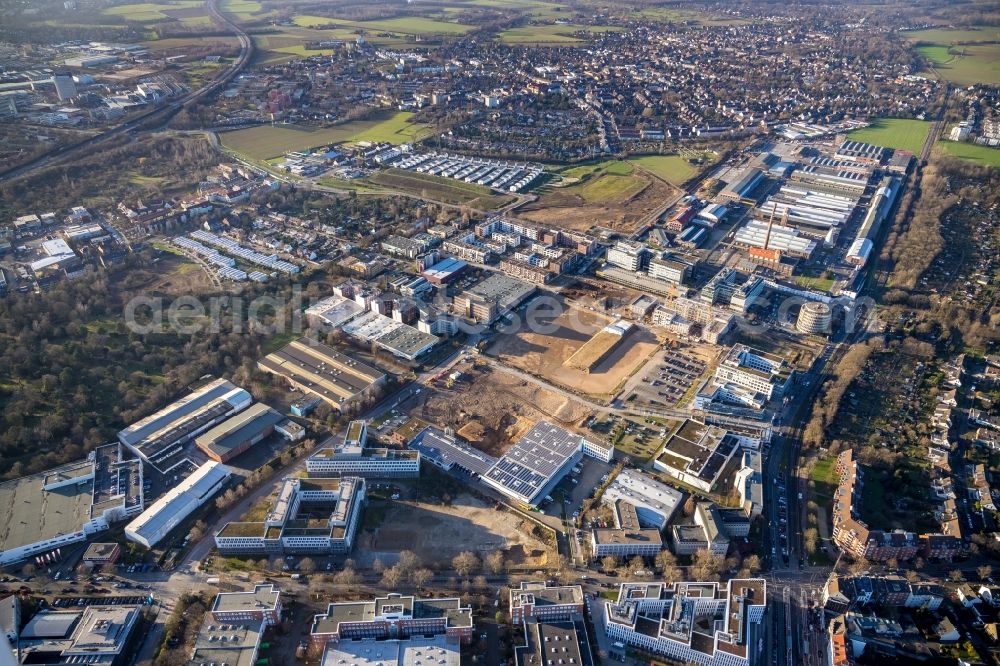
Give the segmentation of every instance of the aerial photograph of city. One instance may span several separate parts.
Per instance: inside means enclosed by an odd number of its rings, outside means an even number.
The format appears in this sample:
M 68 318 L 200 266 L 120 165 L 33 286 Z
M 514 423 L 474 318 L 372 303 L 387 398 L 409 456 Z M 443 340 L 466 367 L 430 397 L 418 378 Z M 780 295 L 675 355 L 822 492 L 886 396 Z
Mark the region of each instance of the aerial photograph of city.
M 1000 0 L 0 0 L 0 636 L 0 666 L 1000 666 Z

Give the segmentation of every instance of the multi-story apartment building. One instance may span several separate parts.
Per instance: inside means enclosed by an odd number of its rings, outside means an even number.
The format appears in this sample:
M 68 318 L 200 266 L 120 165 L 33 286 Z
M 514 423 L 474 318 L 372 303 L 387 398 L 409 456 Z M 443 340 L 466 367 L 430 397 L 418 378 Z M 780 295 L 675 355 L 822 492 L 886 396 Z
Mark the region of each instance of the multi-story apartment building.
M 968 545 L 963 538 L 959 522 L 955 516 L 952 499 L 944 504 L 953 508 L 940 512 L 942 531 L 919 535 L 901 530 L 888 532 L 869 528 L 857 515 L 864 480 L 852 450 L 846 450 L 838 456 L 836 469 L 840 476 L 840 482 L 834 496 L 833 515 L 833 541 L 844 552 L 857 559 L 863 558 L 872 561 L 901 560 L 910 559 L 918 555 L 948 560 L 968 554 Z
M 551 621 L 568 620 L 583 613 L 584 605 L 584 594 L 580 585 L 564 586 L 550 586 L 543 582 L 534 582 L 522 581 L 521 586 L 510 590 L 511 621 L 516 624 L 532 617 L 541 621 Z
M 395 593 L 367 601 L 352 601 L 329 604 L 326 613 L 315 616 L 312 624 L 310 641 L 316 649 L 342 640 L 359 639 L 382 640 L 441 635 L 467 642 L 471 639 L 473 626 L 471 607 L 463 606 L 459 598 L 434 598 L 420 599 Z
M 751 639 L 751 626 L 762 622 L 766 604 L 766 582 L 762 579 L 733 579 L 726 583 L 704 582 L 678 582 L 669 587 L 663 583 L 626 583 L 621 586 L 617 601 L 605 601 L 605 630 L 609 639 L 684 663 L 692 663 L 707 666 L 748 666 L 753 663 L 757 647 Z

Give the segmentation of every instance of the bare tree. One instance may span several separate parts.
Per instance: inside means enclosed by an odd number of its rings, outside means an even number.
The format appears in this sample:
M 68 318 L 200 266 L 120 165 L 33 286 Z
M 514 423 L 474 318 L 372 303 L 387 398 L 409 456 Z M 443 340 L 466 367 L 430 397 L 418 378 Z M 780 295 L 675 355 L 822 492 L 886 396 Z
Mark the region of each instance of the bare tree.
M 668 550 L 664 549 L 659 552 L 655 557 L 654 563 L 657 570 L 662 571 L 676 566 L 676 558 L 674 554 Z
M 452 559 L 452 566 L 459 575 L 463 577 L 468 577 L 474 571 L 479 568 L 480 564 L 478 557 L 470 551 L 464 551 Z
M 311 573 L 316 570 L 316 566 L 315 561 L 308 557 L 303 557 L 299 564 L 299 570 L 305 573 Z
M 992 566 L 987 564 L 977 567 L 976 571 L 978 576 L 981 581 L 991 577 L 992 575 Z
M 421 566 L 421 559 L 413 552 L 409 550 L 404 550 L 400 552 L 397 564 L 403 573 L 408 573 Z
M 334 576 L 334 582 L 339 585 L 350 586 L 357 586 L 361 581 L 361 576 L 352 568 L 345 568 Z
M 388 589 L 393 590 L 397 589 L 404 576 L 402 571 L 398 567 L 394 566 L 383 570 L 381 581 L 382 586 Z
M 430 569 L 423 567 L 415 570 L 410 574 L 410 578 L 414 585 L 419 588 L 425 587 L 433 578 L 433 573 Z
M 497 550 L 489 553 L 485 559 L 485 565 L 490 572 L 496 575 L 503 573 L 506 568 L 506 561 L 502 551 Z

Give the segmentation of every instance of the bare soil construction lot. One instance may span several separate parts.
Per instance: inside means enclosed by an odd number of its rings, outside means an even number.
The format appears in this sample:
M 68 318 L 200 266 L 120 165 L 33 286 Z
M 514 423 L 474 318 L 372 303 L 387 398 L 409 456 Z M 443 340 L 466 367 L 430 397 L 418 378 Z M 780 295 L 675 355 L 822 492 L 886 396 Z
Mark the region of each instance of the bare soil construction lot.
M 425 398 L 410 411 L 410 415 L 442 427 L 453 427 L 458 435 L 481 450 L 494 456 L 500 456 L 539 420 L 547 420 L 571 428 L 579 424 L 594 412 L 578 401 L 486 366 L 478 368 L 462 367 L 463 378 L 451 389 L 440 388 L 424 394 Z
M 524 327 L 517 333 L 499 336 L 488 352 L 511 366 L 542 377 L 556 384 L 594 396 L 610 397 L 618 386 L 640 365 L 645 362 L 659 345 L 656 336 L 647 329 L 638 327 L 625 337 L 607 357 L 595 365 L 589 372 L 565 365 L 566 361 L 595 334 L 613 320 L 600 313 L 586 311 L 572 306 L 566 306 L 560 315 L 554 318 L 540 319 L 545 328 L 536 333 Z
M 389 503 L 380 526 L 372 533 L 366 532 L 359 537 L 355 550 L 356 555 L 366 566 L 377 557 L 389 564 L 401 550 L 412 550 L 425 564 L 446 563 L 462 551 L 472 551 L 482 556 L 494 550 L 504 550 L 508 562 L 513 565 L 544 566 L 548 557 L 548 547 L 540 540 L 530 535 L 531 523 L 521 524 L 521 519 L 513 514 L 496 510 L 468 494 L 462 494 L 449 506 L 411 501 L 393 502 Z

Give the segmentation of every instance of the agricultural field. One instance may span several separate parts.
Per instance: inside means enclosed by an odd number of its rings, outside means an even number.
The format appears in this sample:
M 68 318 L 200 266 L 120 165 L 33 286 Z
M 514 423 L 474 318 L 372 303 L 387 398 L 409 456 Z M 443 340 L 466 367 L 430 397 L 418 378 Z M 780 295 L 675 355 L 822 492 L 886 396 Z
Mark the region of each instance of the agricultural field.
M 544 25 L 531 25 L 513 28 L 504 31 L 499 34 L 499 39 L 502 43 L 530 46 L 553 46 L 581 43 L 587 40 L 575 34 L 581 31 L 592 33 L 597 33 L 622 30 L 621 28 L 610 26 L 597 26 L 573 24 L 548 24 Z
M 924 72 L 925 76 L 935 73 L 942 78 L 961 85 L 970 85 L 978 83 L 1000 85 L 1000 29 L 991 27 L 972 30 L 958 30 L 936 29 L 903 33 L 905 38 L 915 44 L 916 50 L 933 65 L 933 72 Z
M 1000 148 L 979 145 L 971 143 L 947 141 L 938 141 L 937 147 L 944 152 L 951 156 L 975 163 L 981 166 L 988 166 L 1000 169 Z
M 466 205 L 472 208 L 486 210 L 498 208 L 515 200 L 513 196 L 495 193 L 487 187 L 432 175 L 395 169 L 375 173 L 365 180 L 395 191 L 401 191 L 429 199 L 457 205 Z
M 554 225 L 569 229 L 584 231 L 600 226 L 622 231 L 633 230 L 643 217 L 661 206 L 678 193 L 674 186 L 655 178 L 624 161 L 608 161 L 568 168 L 557 172 L 559 177 L 555 181 L 537 189 L 538 199 L 518 209 L 519 214 L 538 223 Z
M 139 22 L 154 22 L 172 19 L 182 20 L 199 17 L 208 18 L 204 10 L 203 3 L 199 0 L 170 0 L 160 3 L 134 3 L 117 5 L 103 9 L 100 13 L 105 16 L 120 17 L 128 21 Z
M 314 128 L 286 125 L 253 127 L 220 134 L 220 140 L 225 147 L 256 160 L 267 160 L 291 151 L 299 151 L 325 145 L 366 141 L 401 144 L 416 140 L 427 130 L 425 126 L 408 122 L 413 113 L 388 111 L 366 120 L 351 121 L 327 128 Z
M 425 17 L 402 17 L 364 21 L 355 21 L 312 15 L 299 15 L 293 19 L 296 24 L 305 27 L 335 26 L 353 31 L 364 31 L 368 33 L 390 32 L 402 35 L 461 35 L 473 30 L 473 26 Z
M 848 136 L 852 139 L 888 148 L 906 150 L 919 155 L 931 126 L 929 121 L 906 119 L 874 119 L 868 127 L 850 132 Z

